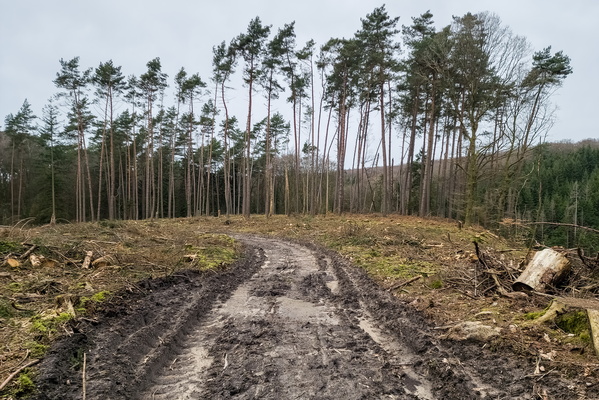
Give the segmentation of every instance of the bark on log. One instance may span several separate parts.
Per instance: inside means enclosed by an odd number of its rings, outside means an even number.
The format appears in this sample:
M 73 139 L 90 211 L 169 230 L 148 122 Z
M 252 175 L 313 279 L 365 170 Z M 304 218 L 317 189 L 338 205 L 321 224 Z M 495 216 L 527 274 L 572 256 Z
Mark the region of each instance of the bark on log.
M 564 255 L 552 249 L 546 249 L 541 251 L 537 252 L 524 271 L 512 286 L 515 291 L 532 291 L 543 292 L 549 286 L 554 286 L 564 277 L 569 273 L 570 267 L 570 262 Z

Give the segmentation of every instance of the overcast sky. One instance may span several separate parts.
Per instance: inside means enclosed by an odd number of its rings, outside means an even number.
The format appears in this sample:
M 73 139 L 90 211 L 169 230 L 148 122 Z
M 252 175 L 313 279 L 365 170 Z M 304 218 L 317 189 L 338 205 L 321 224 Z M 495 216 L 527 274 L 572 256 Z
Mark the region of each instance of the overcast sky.
M 4 119 L 7 114 L 17 112 L 27 97 L 36 115 L 41 116 L 41 109 L 57 90 L 52 82 L 60 68 L 59 60 L 79 56 L 82 69 L 93 67 L 111 59 L 127 75 L 145 73 L 148 60 L 160 57 L 163 69 L 169 76 L 169 83 L 182 66 L 190 73 L 198 72 L 205 81 L 210 79 L 212 47 L 245 31 L 250 20 L 258 15 L 264 24 L 272 25 L 275 31 L 284 24 L 295 20 L 298 46 L 313 38 L 319 47 L 331 37 L 351 37 L 361 26 L 360 19 L 384 3 L 391 17 L 400 16 L 400 25 L 411 25 L 411 19 L 430 9 L 438 27 L 449 25 L 452 15 L 460 16 L 468 12 L 490 11 L 496 14 L 516 34 L 526 37 L 536 51 L 551 45 L 553 51 L 563 50 L 572 60 L 573 73 L 555 95 L 554 102 L 558 107 L 557 121 L 549 135 L 549 140 L 599 138 L 594 118 L 599 109 L 599 79 L 595 71 L 599 63 L 599 1 L 595 0 L 454 0 L 392 0 L 385 2 L 365 0 L 301 0 L 294 2 L 286 0 L 187 0 L 102 0 L 98 1 L 76 0 L 0 0 L 0 126 L 4 127 Z

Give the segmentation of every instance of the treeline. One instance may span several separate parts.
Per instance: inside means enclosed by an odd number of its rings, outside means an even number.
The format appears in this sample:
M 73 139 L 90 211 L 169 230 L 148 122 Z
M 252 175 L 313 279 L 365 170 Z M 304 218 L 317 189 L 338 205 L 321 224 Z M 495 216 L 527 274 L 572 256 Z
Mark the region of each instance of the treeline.
M 293 22 L 275 30 L 256 17 L 246 31 L 213 47 L 211 76 L 203 78 L 182 68 L 172 79 L 163 71 L 159 57 L 148 62 L 144 74 L 126 76 L 111 59 L 94 68 L 82 69 L 79 58 L 61 61 L 54 83 L 58 92 L 37 117 L 28 102 L 5 118 L 4 132 L 0 133 L 0 222 L 7 224 L 32 216 L 42 223 L 59 219 L 83 221 L 225 214 L 360 212 L 398 213 L 456 218 L 468 223 L 493 224 L 537 208 L 529 164 L 536 157 L 532 150 L 544 137 L 552 123 L 551 95 L 571 72 L 569 57 L 548 47 L 534 53 L 524 38 L 516 35 L 493 14 L 483 13 L 455 17 L 444 29 L 435 29 L 430 11 L 412 19 L 410 25 L 400 26 L 398 17 L 390 17 L 383 5 L 362 19 L 360 29 L 349 39 L 331 39 L 318 47 L 313 40 L 298 46 Z M 542 210 L 550 219 L 549 208 Z M 556 200 L 555 209 L 564 206 Z

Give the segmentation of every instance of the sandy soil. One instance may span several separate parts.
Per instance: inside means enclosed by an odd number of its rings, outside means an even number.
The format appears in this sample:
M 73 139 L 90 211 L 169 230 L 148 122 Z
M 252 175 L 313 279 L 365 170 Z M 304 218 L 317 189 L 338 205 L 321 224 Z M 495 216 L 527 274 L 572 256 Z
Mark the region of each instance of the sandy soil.
M 441 340 L 420 312 L 393 296 L 369 279 L 364 272 L 333 253 L 313 246 L 276 239 L 247 235 L 236 235 L 246 246 L 245 257 L 233 266 L 218 273 L 186 272 L 161 279 L 141 281 L 138 293 L 124 295 L 106 307 L 98 321 L 80 321 L 73 335 L 57 342 L 40 366 L 38 399 L 81 399 L 84 389 L 87 399 L 489 399 L 581 399 L 593 394 L 575 392 L 580 385 L 551 374 L 534 375 L 535 365 L 523 359 L 494 352 L 479 342 Z M 84 354 L 85 358 L 85 389 L 82 378 Z

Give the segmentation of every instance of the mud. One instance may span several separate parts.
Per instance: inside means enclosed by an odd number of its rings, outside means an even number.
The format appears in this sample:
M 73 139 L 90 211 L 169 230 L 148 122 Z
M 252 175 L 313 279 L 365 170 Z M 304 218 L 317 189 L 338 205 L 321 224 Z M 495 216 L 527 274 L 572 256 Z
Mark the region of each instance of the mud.
M 87 399 L 482 399 L 586 398 L 575 390 L 581 386 L 553 374 L 534 376 L 535 362 L 488 350 L 480 343 L 441 341 L 418 311 L 401 302 L 370 280 L 363 272 L 335 254 L 310 245 L 243 235 L 238 235 L 247 248 L 244 258 L 233 266 L 217 273 L 190 272 L 159 280 L 140 282 L 133 292 L 106 306 L 98 322 L 82 321 L 75 329 L 75 333 L 56 344 L 41 365 L 37 383 L 40 389 L 37 399 L 81 399 L 83 391 L 83 353 L 86 361 L 85 391 Z

